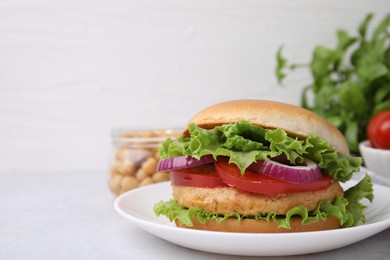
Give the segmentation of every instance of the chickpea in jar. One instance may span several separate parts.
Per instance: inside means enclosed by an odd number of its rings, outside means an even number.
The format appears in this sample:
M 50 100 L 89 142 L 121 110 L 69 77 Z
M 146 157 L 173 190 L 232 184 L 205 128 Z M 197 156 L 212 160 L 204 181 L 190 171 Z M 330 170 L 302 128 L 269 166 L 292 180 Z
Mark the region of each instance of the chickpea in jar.
M 108 186 L 114 195 L 118 196 L 123 193 L 132 189 L 165 181 L 169 181 L 170 177 L 168 172 L 157 172 L 156 170 L 159 159 L 159 147 L 164 140 L 169 137 L 175 138 L 179 136 L 181 132 L 174 130 L 159 130 L 137 131 L 130 131 L 121 129 L 117 129 L 112 132 L 113 152 L 110 162 Z

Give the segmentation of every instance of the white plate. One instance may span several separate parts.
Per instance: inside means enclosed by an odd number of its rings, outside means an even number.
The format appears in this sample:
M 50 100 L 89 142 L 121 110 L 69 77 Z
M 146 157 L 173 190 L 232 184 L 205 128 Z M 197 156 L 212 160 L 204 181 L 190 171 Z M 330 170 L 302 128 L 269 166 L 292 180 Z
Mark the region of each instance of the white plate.
M 368 174 L 372 177 L 373 181 L 378 183 L 383 184 L 386 186 L 390 186 L 390 179 L 375 173 L 370 171 L 367 171 Z
M 364 177 L 365 173 L 366 174 L 370 175 L 373 182 L 379 184 L 390 187 L 390 178 L 387 178 L 380 175 L 370 170 L 365 167 L 360 167 L 360 172 L 355 173 L 354 172 L 353 179 L 358 180 Z
M 366 211 L 367 223 L 355 227 L 326 231 L 295 233 L 271 234 L 258 234 L 215 232 L 178 228 L 164 216 L 156 217 L 153 211 L 153 207 L 155 203 L 161 200 L 170 200 L 172 191 L 169 182 L 165 182 L 133 190 L 123 194 L 115 200 L 114 206 L 118 213 L 127 219 L 133 222 L 146 231 L 172 243 L 185 247 L 203 251 L 223 254 L 255 256 L 275 256 L 305 254 L 325 251 L 347 246 L 371 236 L 390 227 L 390 188 L 385 186 L 375 184 L 374 189 L 374 203 L 369 205 Z M 348 186 L 354 185 L 357 181 L 351 180 Z

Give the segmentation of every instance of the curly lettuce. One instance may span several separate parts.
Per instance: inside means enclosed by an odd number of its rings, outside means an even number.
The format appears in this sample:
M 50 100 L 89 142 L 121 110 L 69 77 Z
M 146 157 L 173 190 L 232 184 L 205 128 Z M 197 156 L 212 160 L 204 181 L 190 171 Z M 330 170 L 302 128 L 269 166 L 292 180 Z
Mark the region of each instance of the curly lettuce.
M 240 121 L 233 124 L 227 124 L 216 127 L 212 129 L 204 129 L 192 124 L 189 127 L 189 137 L 181 137 L 176 140 L 168 139 L 163 143 L 160 149 L 160 157 L 163 159 L 181 156 L 190 156 L 198 159 L 205 155 L 212 155 L 216 160 L 218 156 L 226 156 L 230 158 L 228 163 L 233 163 L 237 165 L 243 175 L 246 169 L 254 162 L 260 160 L 268 160 L 283 154 L 291 164 L 303 163 L 304 157 L 308 158 L 316 162 L 324 174 L 331 176 L 335 179 L 342 182 L 348 181 L 352 176 L 353 172 L 359 171 L 362 161 L 362 157 L 354 157 L 339 153 L 325 140 L 315 135 L 311 135 L 304 140 L 288 136 L 285 130 L 279 129 L 266 129 L 252 124 L 246 121 Z
M 343 196 L 336 198 L 333 202 L 329 201 L 324 201 L 320 203 L 314 211 L 308 211 L 304 206 L 295 207 L 291 209 L 284 215 L 278 215 L 272 212 L 266 215 L 258 215 L 244 216 L 234 212 L 229 214 L 221 215 L 209 212 L 203 211 L 198 208 L 184 208 L 172 199 L 166 202 L 162 201 L 155 204 L 154 209 L 155 216 L 165 215 L 171 221 L 177 220 L 187 226 L 193 226 L 192 221 L 193 217 L 197 217 L 200 223 L 204 223 L 208 220 L 214 220 L 219 223 L 230 218 L 234 218 L 240 221 L 247 218 L 257 220 L 275 221 L 279 228 L 291 229 L 290 223 L 291 217 L 298 216 L 302 218 L 302 224 L 308 224 L 324 220 L 329 216 L 333 216 L 338 219 L 342 227 L 350 227 L 358 225 L 361 222 L 365 223 L 366 219 L 363 211 L 365 207 L 360 201 L 365 198 L 372 202 L 373 198 L 373 191 L 371 179 L 367 174 L 357 185 L 347 190 Z

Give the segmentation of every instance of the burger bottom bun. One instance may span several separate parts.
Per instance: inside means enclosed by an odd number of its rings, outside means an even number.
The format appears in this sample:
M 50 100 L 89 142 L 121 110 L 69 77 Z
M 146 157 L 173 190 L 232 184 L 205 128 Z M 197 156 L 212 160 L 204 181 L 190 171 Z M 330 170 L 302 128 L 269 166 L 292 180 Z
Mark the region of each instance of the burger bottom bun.
M 241 219 L 240 221 L 234 218 L 226 219 L 219 223 L 212 219 L 208 220 L 203 224 L 199 222 L 198 218 L 195 215 L 192 220 L 194 226 L 187 226 L 182 224 L 177 220 L 175 220 L 175 224 L 179 227 L 192 229 L 212 231 L 227 232 L 252 233 L 278 233 L 301 232 L 319 231 L 335 229 L 342 228 L 338 219 L 332 216 L 328 216 L 326 220 L 322 220 L 308 224 L 304 225 L 301 223 L 303 218 L 299 217 L 295 217 L 290 219 L 290 229 L 283 228 L 279 228 L 276 222 L 272 221 L 268 222 L 265 220 Z

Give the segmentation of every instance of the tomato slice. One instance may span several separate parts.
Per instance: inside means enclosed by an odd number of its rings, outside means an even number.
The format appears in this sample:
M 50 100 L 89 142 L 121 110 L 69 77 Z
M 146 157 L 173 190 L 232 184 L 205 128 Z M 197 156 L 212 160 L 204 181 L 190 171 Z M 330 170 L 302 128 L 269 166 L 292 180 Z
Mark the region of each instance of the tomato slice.
M 300 184 L 285 182 L 265 175 L 260 173 L 257 173 L 249 169 L 247 169 L 244 175 L 241 175 L 239 168 L 234 164 L 229 164 L 227 160 L 220 160 L 215 163 L 216 171 L 220 176 L 224 182 L 230 186 L 249 192 L 261 194 L 267 194 L 271 195 L 280 194 L 286 194 L 321 190 L 330 186 L 333 182 L 333 178 L 329 176 L 324 176 L 315 182 Z
M 175 185 L 182 186 L 188 186 L 209 188 L 222 187 L 228 186 L 222 181 L 220 175 L 216 173 L 215 168 L 213 163 L 207 164 L 199 166 L 177 170 L 173 170 L 170 172 L 171 176 L 171 183 Z

